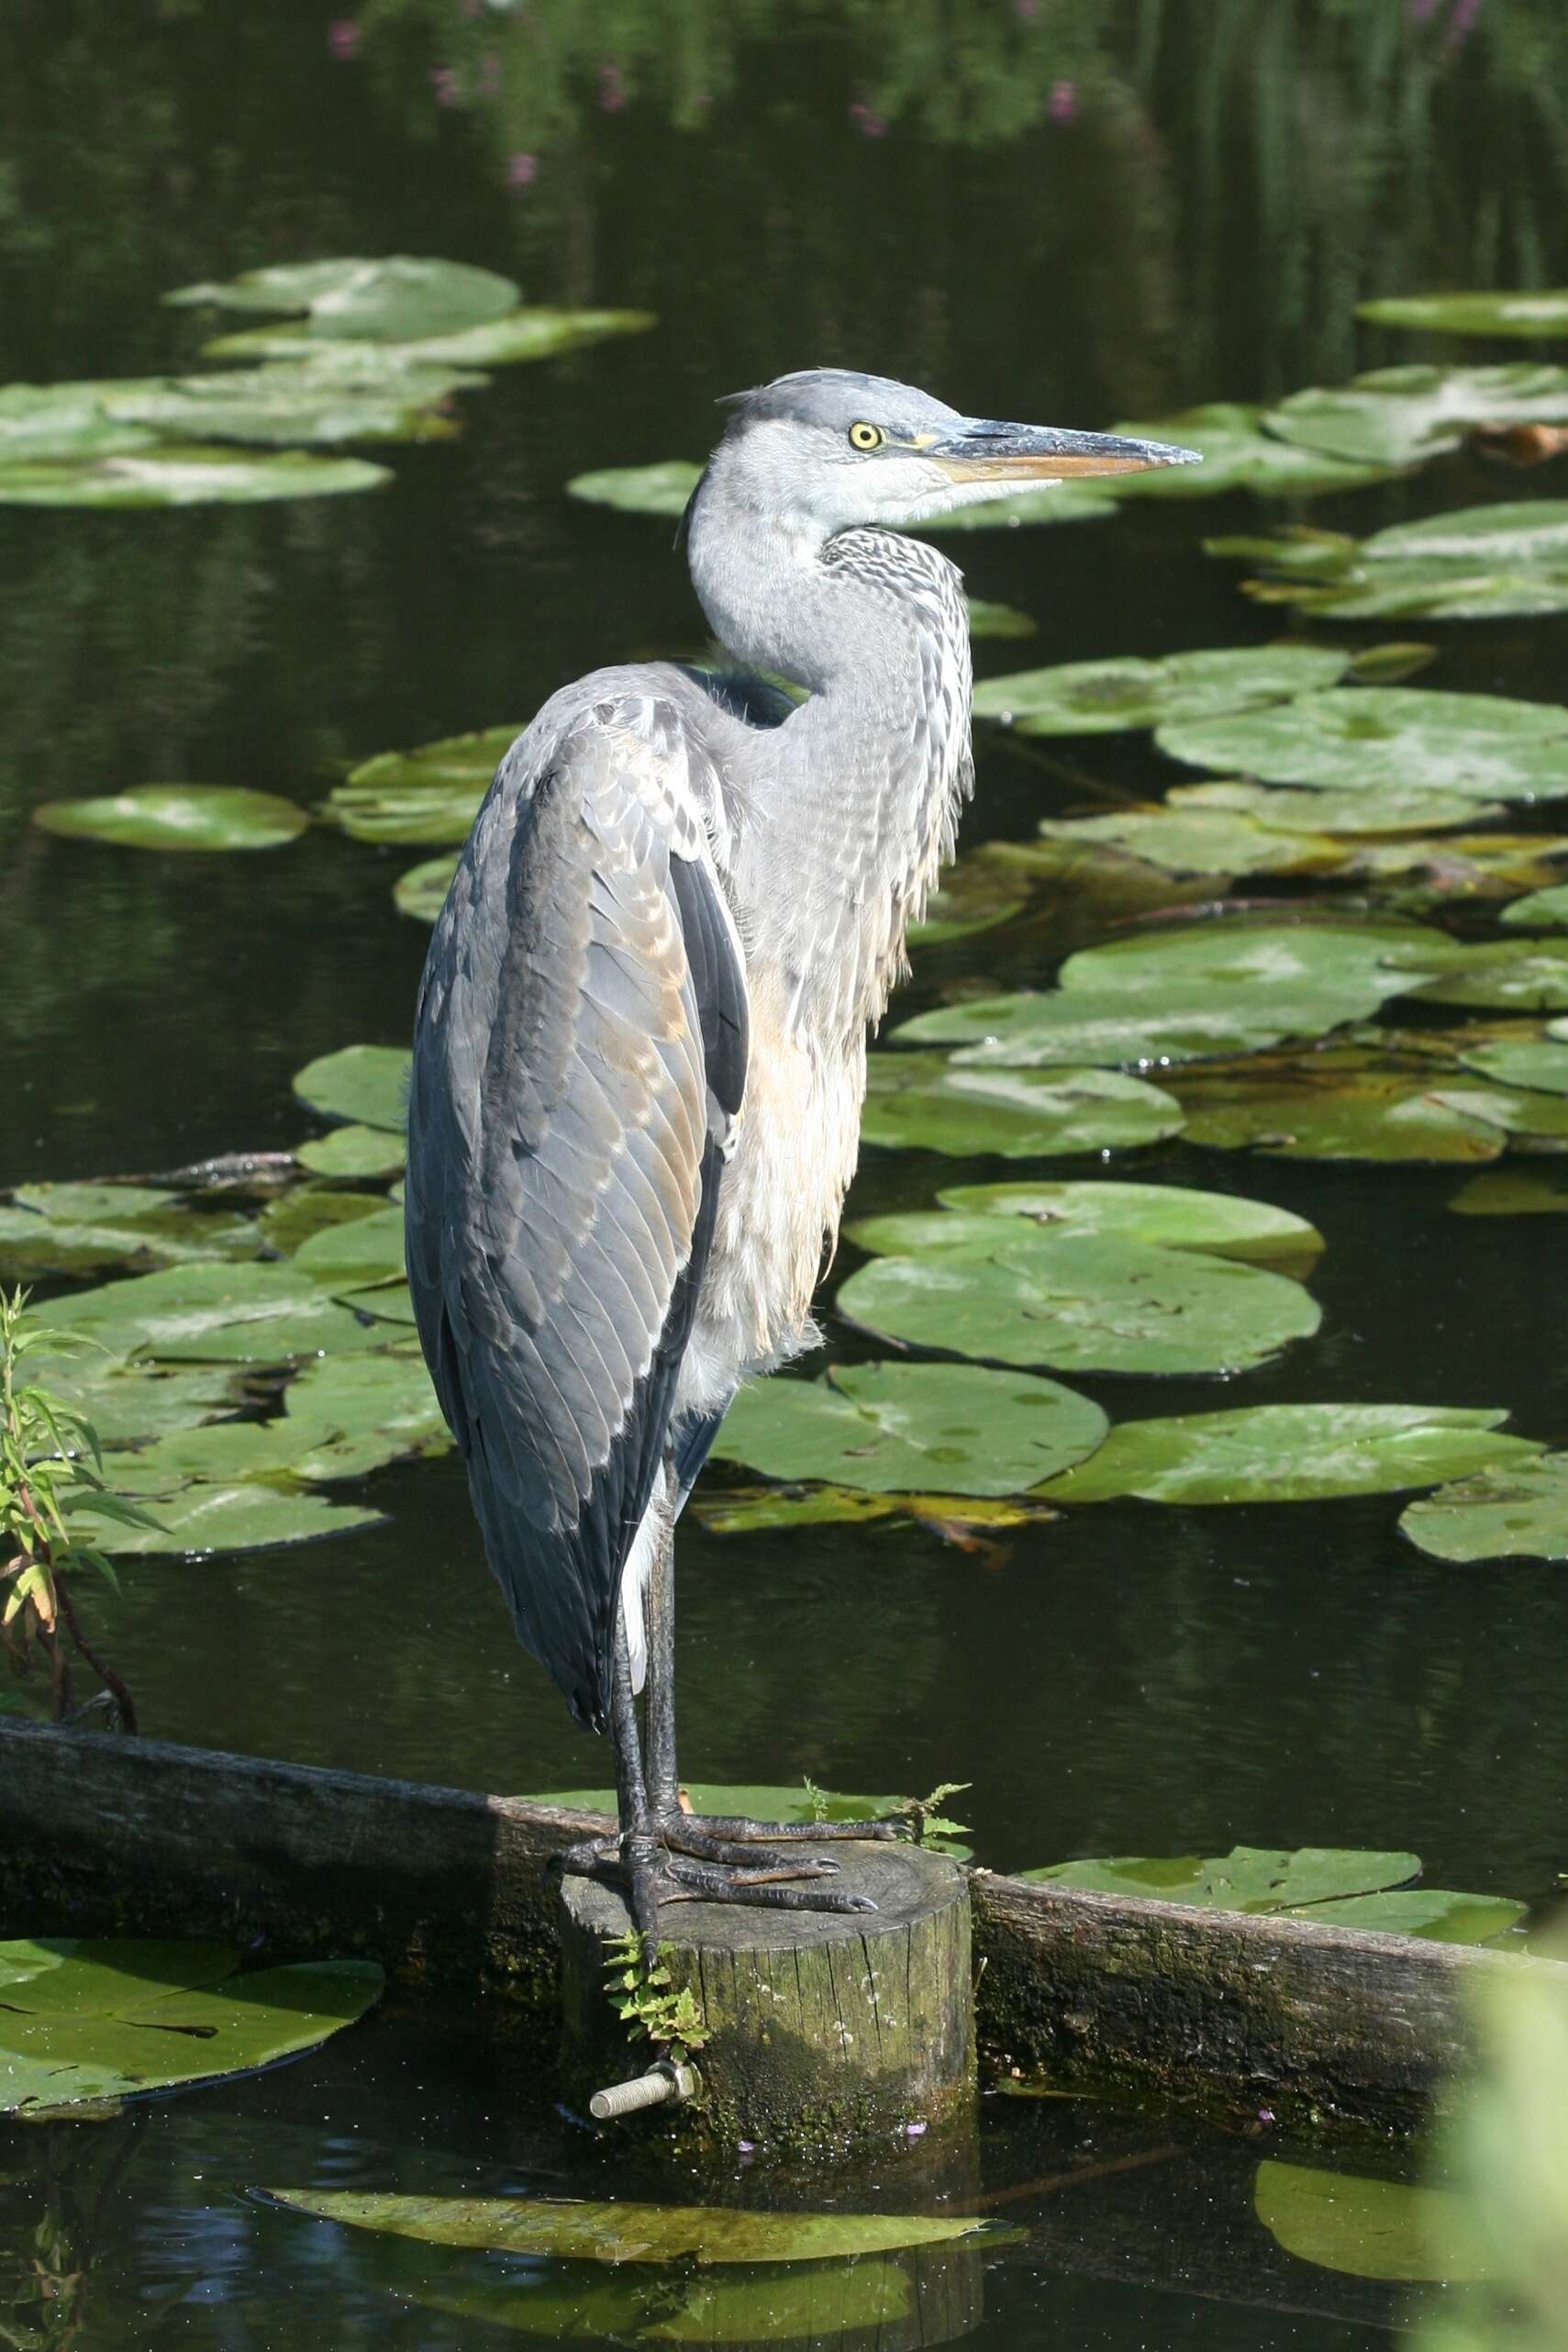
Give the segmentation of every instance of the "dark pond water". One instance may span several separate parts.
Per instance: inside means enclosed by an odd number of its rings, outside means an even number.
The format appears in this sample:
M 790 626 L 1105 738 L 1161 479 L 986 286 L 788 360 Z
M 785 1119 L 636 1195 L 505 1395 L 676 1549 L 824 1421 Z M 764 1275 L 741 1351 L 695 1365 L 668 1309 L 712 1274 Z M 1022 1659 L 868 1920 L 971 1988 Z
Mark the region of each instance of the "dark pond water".
M 701 643 L 701 621 L 664 526 L 573 507 L 560 485 L 583 468 L 703 452 L 717 394 L 803 363 L 851 363 L 926 384 L 973 411 L 1092 425 L 1212 397 L 1256 398 L 1410 353 L 1351 318 L 1370 293 L 1568 280 L 1568 56 L 1554 6 L 1026 0 L 970 9 L 753 0 L 366 0 L 355 32 L 305 0 L 13 1 L 0 20 L 0 375 L 39 381 L 187 364 L 195 330 L 161 290 L 287 257 L 403 249 L 510 271 L 533 300 L 646 306 L 655 332 L 495 377 L 452 444 L 397 451 L 384 494 L 288 506 L 122 516 L 0 509 L 0 908 L 6 1040 L 3 1181 L 136 1171 L 299 1138 L 289 1074 L 349 1040 L 405 1038 L 426 934 L 392 909 L 390 883 L 417 855 L 316 835 L 272 857 L 180 862 L 49 840 L 28 826 L 36 801 L 160 777 L 254 785 L 313 799 L 347 757 L 516 719 L 584 667 Z M 978 1851 L 1002 1868 L 1084 1854 L 1329 1844 L 1415 1848 L 1436 1883 L 1547 1899 L 1562 1867 L 1568 1585 L 1551 1568 L 1446 1569 L 1412 1553 L 1383 1500 L 1182 1513 L 1109 1505 L 1029 1531 L 982 1558 L 913 1529 L 717 1539 L 691 1525 L 680 1550 L 684 1765 L 693 1777 L 908 1791 L 964 1778 Z M 0 2163 L 14 2265 L 46 2210 L 67 2218 L 66 2268 L 90 2267 L 83 2320 L 31 2315 L 35 2344 L 441 2346 L 505 2341 L 503 2324 L 450 2304 L 507 2271 L 405 2258 L 245 2201 L 260 2179 L 458 2189 L 636 2184 L 550 2116 L 539 2065 L 395 2015 L 310 2063 L 106 2129 L 35 2133 Z M 384 1526 L 322 1548 L 138 1568 L 95 1617 L 158 1734 L 256 1753 L 513 1791 L 602 1780 L 606 1763 L 511 1640 L 450 1460 L 378 1477 Z M 1162 2129 L 1049 2105 L 997 2119 L 983 2160 L 993 2190 L 1136 2154 L 1153 2159 L 998 2207 L 1034 2234 L 991 2262 L 982 2326 L 995 2345 L 1359 2346 L 1396 2314 L 1391 2298 L 1273 2255 L 1250 2216 L 1251 2149 L 1162 2146 Z M 1308 1214 L 1325 1232 L 1322 1333 L 1244 1384 L 1084 1382 L 1117 1417 L 1298 1398 L 1506 1405 L 1527 1432 L 1561 1443 L 1568 1416 L 1554 1221 L 1453 1218 L 1454 1175 L 1229 1165 L 1171 1146 L 1140 1163 L 1154 1177 L 1241 1188 Z M 1235 499 L 962 542 L 973 589 L 1033 614 L 1042 659 L 1254 641 L 1273 631 L 1198 543 L 1256 512 Z M 1451 627 L 1433 684 L 1559 696 L 1568 622 Z M 1351 528 L 1520 489 L 1474 461 L 1451 460 L 1415 483 L 1312 511 Z M 986 746 L 969 838 L 1028 834 L 1071 790 Z M 856 1206 L 924 1203 L 938 1183 L 1005 1168 L 873 1157 Z M 834 2193 L 920 2202 L 940 2186 L 913 2156 Z M 1134 737 L 1084 755 L 1096 775 L 1153 790 L 1161 763 Z M 909 1010 L 962 963 L 922 966 Z

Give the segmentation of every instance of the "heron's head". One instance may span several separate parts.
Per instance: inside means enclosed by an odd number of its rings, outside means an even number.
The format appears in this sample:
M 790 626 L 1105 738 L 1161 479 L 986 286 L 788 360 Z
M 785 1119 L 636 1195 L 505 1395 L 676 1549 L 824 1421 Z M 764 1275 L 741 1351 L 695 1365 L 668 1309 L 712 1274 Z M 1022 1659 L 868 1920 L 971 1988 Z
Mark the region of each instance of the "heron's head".
M 919 523 L 958 507 L 1033 485 L 1201 461 L 1196 452 L 1164 443 L 967 417 L 922 391 L 886 378 L 835 368 L 793 373 L 733 399 L 733 412 L 710 467 L 710 479 L 728 503 L 751 509 L 812 538 L 855 525 Z

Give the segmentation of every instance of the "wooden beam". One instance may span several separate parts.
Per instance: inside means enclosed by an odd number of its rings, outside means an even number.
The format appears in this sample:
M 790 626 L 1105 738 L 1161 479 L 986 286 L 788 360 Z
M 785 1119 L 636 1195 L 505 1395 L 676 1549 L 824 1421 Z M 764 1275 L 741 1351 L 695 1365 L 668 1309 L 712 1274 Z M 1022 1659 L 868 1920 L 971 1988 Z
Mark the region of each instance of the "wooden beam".
M 534 2001 L 555 2001 L 558 1894 L 546 1862 L 569 1839 L 612 1826 L 608 1820 L 499 1797 L 0 1720 L 0 1927 L 5 1933 L 220 1934 L 296 1956 L 372 1953 L 403 1983 L 493 1989 Z M 993 2063 L 1099 2092 L 1118 2092 L 1255 2121 L 1266 2110 L 1282 2125 L 1402 2132 L 1416 2126 L 1438 2086 L 1471 2049 L 1466 1987 L 1496 1974 L 1542 1969 L 1568 1989 L 1568 1965 L 1457 1945 L 1049 1887 L 974 1871 L 972 1884 L 981 2045 Z

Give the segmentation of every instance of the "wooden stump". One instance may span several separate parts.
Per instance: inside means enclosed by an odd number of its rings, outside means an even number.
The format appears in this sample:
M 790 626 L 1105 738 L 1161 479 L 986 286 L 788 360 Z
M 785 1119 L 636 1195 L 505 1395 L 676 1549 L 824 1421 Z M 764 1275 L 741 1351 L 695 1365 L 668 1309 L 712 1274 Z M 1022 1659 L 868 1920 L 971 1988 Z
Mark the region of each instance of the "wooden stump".
M 836 2151 L 915 2123 L 936 2129 L 972 2118 L 975 2078 L 967 1875 L 953 1862 L 906 1845 L 841 1843 L 830 1848 L 842 1867 L 834 1886 L 872 1896 L 877 1911 L 854 1914 L 764 1910 L 703 1902 L 666 1906 L 661 1941 L 674 1989 L 689 1986 L 704 2021 L 704 2045 L 694 2056 L 703 2087 L 695 2106 L 656 2110 L 717 2148 L 743 2140 L 794 2155 Z M 560 1923 L 566 2092 L 585 2109 L 590 2091 L 644 2071 L 651 2055 L 647 2043 L 632 2044 L 605 1993 L 604 1947 L 631 1924 L 619 1891 L 595 1880 L 565 1878 Z

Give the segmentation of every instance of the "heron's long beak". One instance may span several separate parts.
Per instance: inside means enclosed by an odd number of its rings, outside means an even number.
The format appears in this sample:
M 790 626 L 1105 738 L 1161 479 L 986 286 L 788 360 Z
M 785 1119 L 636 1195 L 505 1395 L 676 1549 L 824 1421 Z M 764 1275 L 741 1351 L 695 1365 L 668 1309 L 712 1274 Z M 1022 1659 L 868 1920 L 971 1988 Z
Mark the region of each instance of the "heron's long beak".
M 1136 439 L 982 419 L 967 419 L 958 431 L 929 442 L 923 451 L 955 484 L 987 480 L 1051 481 L 1202 463 L 1201 453 L 1180 446 Z

